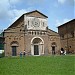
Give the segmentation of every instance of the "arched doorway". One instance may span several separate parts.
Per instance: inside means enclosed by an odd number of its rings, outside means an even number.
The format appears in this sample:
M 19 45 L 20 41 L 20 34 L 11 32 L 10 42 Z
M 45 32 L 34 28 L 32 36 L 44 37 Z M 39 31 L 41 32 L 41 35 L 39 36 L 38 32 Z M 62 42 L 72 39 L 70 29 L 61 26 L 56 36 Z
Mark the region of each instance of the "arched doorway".
M 52 42 L 51 46 L 52 48 L 52 55 L 55 55 L 56 53 L 56 42 Z
M 17 52 L 18 42 L 16 41 L 12 41 L 14 42 L 10 42 L 12 43 L 10 44 L 12 49 L 12 56 L 17 56 Z
M 42 38 L 38 37 L 34 37 L 33 39 L 32 37 L 31 44 L 31 54 L 34 55 L 39 55 L 44 54 L 44 42 Z

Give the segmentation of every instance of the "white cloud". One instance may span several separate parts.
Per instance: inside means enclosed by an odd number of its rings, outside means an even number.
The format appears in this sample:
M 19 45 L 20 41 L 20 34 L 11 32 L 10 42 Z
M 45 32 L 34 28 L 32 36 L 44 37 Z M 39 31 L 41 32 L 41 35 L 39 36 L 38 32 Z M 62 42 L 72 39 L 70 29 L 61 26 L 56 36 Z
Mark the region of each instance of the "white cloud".
M 1 0 L 0 3 L 0 20 L 4 20 L 2 21 L 7 20 L 13 21 L 12 20 L 14 21 L 23 14 L 27 12 L 27 11 L 31 9 L 27 8 L 29 9 L 15 9 L 14 6 L 15 4 L 16 6 L 16 4 L 21 2 L 21 0 Z M 14 4 L 14 5 L 13 5 L 13 4 Z
M 21 0 L 9 0 L 10 3 L 13 4 L 19 3 Z
M 39 3 L 37 4 L 41 3 L 40 4 L 44 2 L 46 0 L 1 0 L 0 3 L 0 19 L 1 21 L 8 20 L 14 20 L 21 16 L 22 14 L 32 9 L 34 9 L 30 7 L 26 9 L 15 9 L 17 8 L 16 5 L 16 4 L 20 4 L 21 2 L 26 3 L 26 2 L 31 4 L 35 4 Z
M 8 0 L 4 0 L 0 1 L 0 19 L 6 18 L 7 16 L 8 11 L 10 7 L 10 3 L 9 5 Z
M 9 26 L 10 26 L 10 23 L 11 24 L 15 21 L 23 14 L 33 9 L 34 8 L 30 7 L 25 9 L 20 9 L 16 7 L 16 5 L 21 3 L 21 2 L 25 0 L 1 0 L 0 3 L 0 29 L 5 29 Z M 8 25 L 8 24 L 9 24 L 9 25 Z
M 74 4 L 75 0 L 58 0 L 58 3 L 61 4 L 65 4 L 68 5 L 66 4 L 74 6 Z
M 20 10 L 14 9 L 10 11 L 9 11 L 11 16 L 12 16 L 12 22 L 13 22 L 17 19 L 23 14 L 27 12 L 29 10 L 23 9 Z M 11 15 L 11 14 L 12 14 L 13 15 Z
M 66 0 L 58 0 L 58 3 L 64 4 Z
M 27 4 L 32 6 L 33 5 L 38 5 L 36 4 L 40 5 L 47 4 L 45 3 L 49 0 L 23 0 L 23 3 L 27 3 Z
M 68 18 L 61 20 L 63 21 L 57 20 L 56 21 L 56 26 L 59 26 L 71 20 L 72 19 L 66 19 Z

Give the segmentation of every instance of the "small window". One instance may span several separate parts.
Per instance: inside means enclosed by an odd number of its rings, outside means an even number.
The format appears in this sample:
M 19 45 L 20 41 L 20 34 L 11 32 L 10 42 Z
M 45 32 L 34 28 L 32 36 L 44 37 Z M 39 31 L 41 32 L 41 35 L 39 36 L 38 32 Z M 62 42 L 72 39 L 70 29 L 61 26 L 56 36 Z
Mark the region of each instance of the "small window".
M 35 30 L 35 34 L 36 36 L 36 32 Z
M 9 39 L 11 39 L 10 37 Z
M 39 35 L 39 32 L 37 32 L 37 35 Z
M 43 34 L 45 35 L 45 31 Z
M 33 36 L 33 31 L 32 34 Z
M 21 28 L 20 31 L 21 33 Z
M 43 21 L 43 26 L 44 28 L 45 24 Z
M 31 32 L 28 32 L 28 34 L 31 34 Z
M 29 22 L 28 20 L 28 24 L 29 26 Z
M 40 35 L 42 35 L 42 32 L 40 32 Z

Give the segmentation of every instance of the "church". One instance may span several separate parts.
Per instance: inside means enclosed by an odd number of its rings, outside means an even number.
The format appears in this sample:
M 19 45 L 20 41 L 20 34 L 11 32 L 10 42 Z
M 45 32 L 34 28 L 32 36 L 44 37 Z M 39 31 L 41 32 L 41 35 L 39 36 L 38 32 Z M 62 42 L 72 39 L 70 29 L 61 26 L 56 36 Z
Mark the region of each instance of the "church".
M 48 24 L 47 21 L 48 17 L 42 13 L 37 10 L 33 10 L 35 11 L 28 12 L 24 14 L 20 17 L 11 25 L 5 30 L 4 29 L 5 44 L 4 43 L 5 56 L 19 56 L 20 52 L 23 52 L 25 49 L 26 55 L 38 56 L 45 55 L 47 55 L 58 54 L 61 47 L 60 41 L 60 37 L 58 33 L 48 28 Z

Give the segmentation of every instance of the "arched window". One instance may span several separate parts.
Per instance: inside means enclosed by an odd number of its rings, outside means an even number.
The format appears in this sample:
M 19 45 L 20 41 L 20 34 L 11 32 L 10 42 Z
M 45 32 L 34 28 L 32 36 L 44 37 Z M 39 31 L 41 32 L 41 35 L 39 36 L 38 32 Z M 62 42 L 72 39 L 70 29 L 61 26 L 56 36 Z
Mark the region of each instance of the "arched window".
M 29 20 L 28 22 L 28 27 L 29 25 Z
M 52 42 L 51 46 L 57 46 L 56 43 L 57 42 Z
M 9 44 L 12 46 L 19 46 L 19 43 L 17 41 L 13 41 Z

